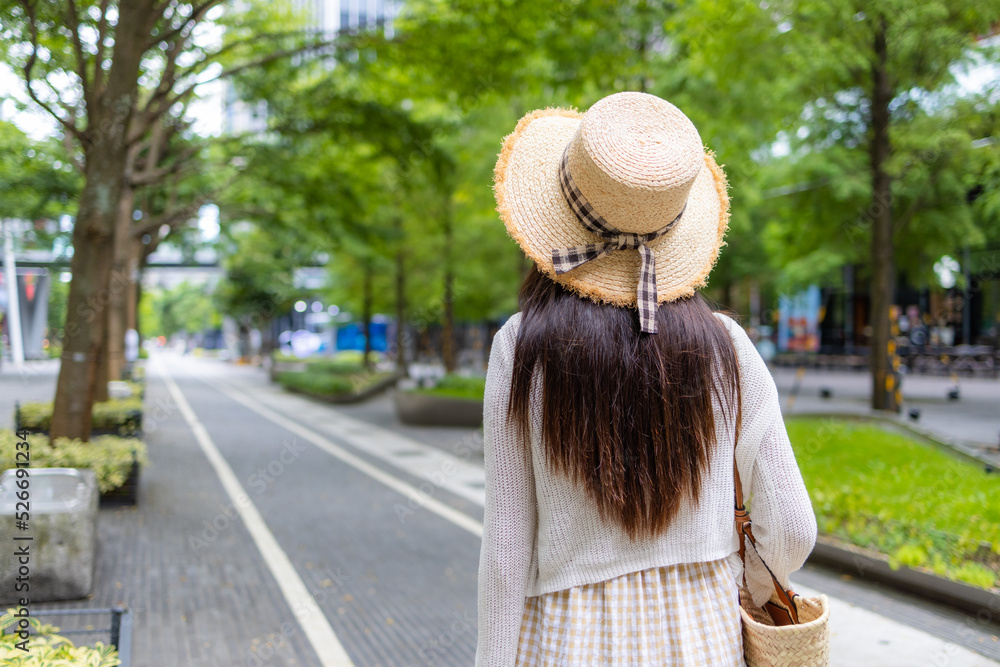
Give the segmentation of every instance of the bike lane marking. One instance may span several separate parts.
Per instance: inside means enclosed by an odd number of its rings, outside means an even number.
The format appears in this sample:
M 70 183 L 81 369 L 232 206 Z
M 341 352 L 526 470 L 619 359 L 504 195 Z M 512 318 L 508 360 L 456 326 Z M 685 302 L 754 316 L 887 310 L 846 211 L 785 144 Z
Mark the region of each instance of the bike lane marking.
M 410 484 L 386 472 L 358 456 L 353 454 L 312 429 L 307 428 L 269 408 L 247 394 L 216 378 L 209 379 L 202 376 L 202 380 L 225 395 L 290 432 L 310 442 L 343 462 L 375 480 L 396 491 L 407 498 L 413 510 L 424 508 L 431 511 L 459 527 L 481 538 L 483 529 L 482 523 L 462 512 L 436 499 Z
M 158 370 L 180 412 L 191 429 L 199 445 L 215 472 L 277 583 L 292 612 L 324 667 L 353 667 L 353 663 L 334 632 L 327 619 L 311 595 L 289 559 L 266 524 L 259 511 L 195 414 L 178 386 L 164 366 L 160 366 Z

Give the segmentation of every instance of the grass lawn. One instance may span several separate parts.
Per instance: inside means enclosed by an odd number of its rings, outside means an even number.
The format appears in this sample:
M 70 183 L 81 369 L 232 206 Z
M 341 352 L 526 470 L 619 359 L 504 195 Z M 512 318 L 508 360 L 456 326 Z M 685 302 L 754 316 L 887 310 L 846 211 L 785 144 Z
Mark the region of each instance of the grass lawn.
M 485 377 L 465 377 L 454 375 L 446 375 L 438 381 L 434 387 L 414 389 L 416 392 L 429 395 L 474 400 L 482 401 L 484 396 L 485 382 Z
M 1000 586 L 1000 472 L 987 473 L 984 469 L 912 439 L 868 424 L 834 419 L 789 419 L 785 423 L 817 516 L 820 532 L 889 555 L 892 563 L 927 568 L 940 575 L 984 588 Z

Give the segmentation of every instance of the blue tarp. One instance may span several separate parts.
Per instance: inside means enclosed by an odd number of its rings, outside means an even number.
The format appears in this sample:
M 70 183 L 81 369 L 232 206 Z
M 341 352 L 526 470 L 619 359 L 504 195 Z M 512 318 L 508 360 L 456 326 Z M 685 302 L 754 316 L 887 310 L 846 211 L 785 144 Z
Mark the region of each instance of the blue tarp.
M 361 325 L 353 323 L 338 327 L 336 334 L 336 350 L 354 350 L 363 351 L 365 347 L 365 341 Z M 383 322 L 379 323 L 374 322 L 370 324 L 371 339 L 371 348 L 376 351 L 384 353 L 387 349 L 387 324 Z

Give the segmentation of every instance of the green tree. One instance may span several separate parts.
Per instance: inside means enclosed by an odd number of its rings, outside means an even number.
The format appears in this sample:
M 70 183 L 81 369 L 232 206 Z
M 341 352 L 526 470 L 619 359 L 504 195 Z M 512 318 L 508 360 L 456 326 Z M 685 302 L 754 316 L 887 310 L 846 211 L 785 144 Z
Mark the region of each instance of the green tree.
M 286 30 L 287 3 L 244 3 L 245 11 L 224 10 L 222 0 L 199 2 L 161 2 L 157 0 L 77 1 L 0 0 L 0 54 L 21 73 L 29 98 L 57 121 L 65 139 L 79 150 L 84 183 L 79 199 L 73 234 L 72 274 L 65 332 L 65 354 L 57 383 L 51 437 L 89 438 L 98 362 L 106 333 L 105 307 L 109 300 L 115 229 L 132 152 L 173 108 L 189 99 L 202 83 L 293 54 L 304 48 L 302 30 Z M 226 29 L 226 41 L 197 38 L 206 22 Z
M 718 53 L 716 74 L 721 79 L 735 58 L 754 64 L 767 58 L 784 73 L 774 80 L 781 102 L 789 106 L 784 138 L 792 153 L 785 173 L 796 177 L 787 185 L 795 207 L 785 212 L 788 223 L 780 231 L 771 229 L 771 238 L 803 249 L 814 265 L 830 269 L 837 265 L 829 248 L 843 248 L 843 257 L 858 258 L 857 248 L 866 243 L 871 280 L 871 339 L 872 405 L 874 409 L 897 410 L 898 382 L 892 367 L 890 311 L 901 257 L 923 257 L 932 247 L 952 247 L 975 231 L 966 201 L 965 176 L 973 141 L 967 116 L 955 98 L 955 71 L 974 58 L 989 55 L 976 40 L 1000 19 L 1000 3 L 972 1 L 914 3 L 901 0 L 785 0 L 762 5 L 744 0 L 706 1 L 697 4 L 709 24 L 721 27 L 700 44 L 705 62 Z M 739 39 L 727 29 L 731 21 L 740 24 Z M 831 235 L 831 225 L 841 230 Z
M 33 219 L 58 217 L 72 209 L 73 201 L 79 190 L 79 180 L 62 148 L 51 141 L 33 141 L 12 123 L 0 120 L 0 192 L 4 193 L 0 199 L 0 218 Z
M 230 231 L 231 246 L 224 261 L 225 277 L 217 286 L 214 295 L 214 303 L 219 312 L 232 318 L 237 322 L 241 346 L 245 346 L 247 336 L 252 329 L 259 329 L 264 336 L 263 345 L 265 353 L 274 348 L 274 342 L 270 337 L 270 323 L 275 316 L 287 311 L 299 294 L 294 283 L 295 269 L 312 262 L 312 252 L 304 249 L 301 238 L 292 233 L 250 226 L 236 231 Z

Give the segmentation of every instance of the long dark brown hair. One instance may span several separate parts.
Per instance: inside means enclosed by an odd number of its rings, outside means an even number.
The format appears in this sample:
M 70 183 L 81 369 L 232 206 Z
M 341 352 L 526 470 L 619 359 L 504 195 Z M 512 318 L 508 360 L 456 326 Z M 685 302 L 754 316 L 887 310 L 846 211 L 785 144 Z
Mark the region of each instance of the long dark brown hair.
M 715 396 L 724 411 L 723 418 L 738 420 L 740 400 L 738 363 L 728 331 L 699 294 L 660 305 L 657 311 L 658 334 L 641 334 L 636 309 L 597 304 L 574 294 L 532 267 L 520 291 L 521 320 L 516 345 L 508 415 L 527 441 L 531 434 L 530 417 L 531 393 L 534 373 L 541 372 L 542 442 L 552 468 L 583 485 L 605 519 L 618 522 L 632 538 L 658 535 L 670 525 L 685 496 L 696 502 L 716 438 Z

